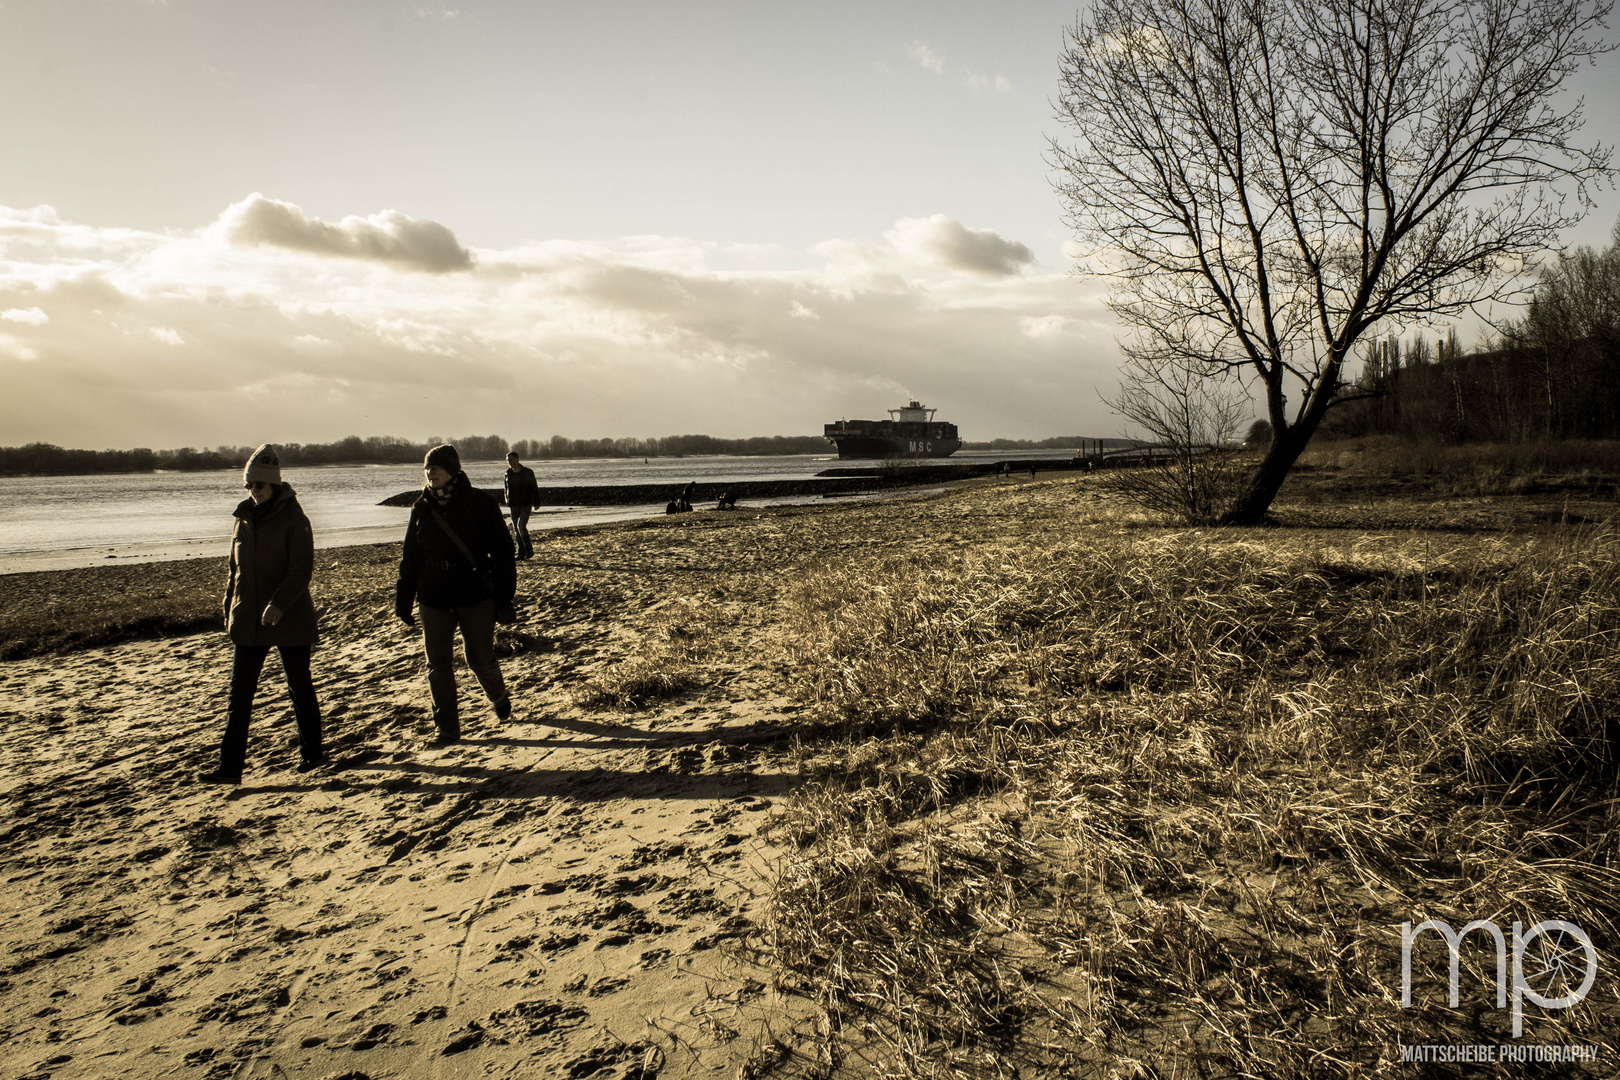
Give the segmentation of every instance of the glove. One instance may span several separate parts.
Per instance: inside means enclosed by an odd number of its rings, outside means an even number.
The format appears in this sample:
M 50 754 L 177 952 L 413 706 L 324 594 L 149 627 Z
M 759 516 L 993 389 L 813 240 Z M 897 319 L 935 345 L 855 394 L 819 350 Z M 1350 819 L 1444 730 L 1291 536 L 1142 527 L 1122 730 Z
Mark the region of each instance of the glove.
M 416 622 L 413 612 L 411 599 L 403 598 L 396 601 L 395 614 L 406 626 L 414 626 Z

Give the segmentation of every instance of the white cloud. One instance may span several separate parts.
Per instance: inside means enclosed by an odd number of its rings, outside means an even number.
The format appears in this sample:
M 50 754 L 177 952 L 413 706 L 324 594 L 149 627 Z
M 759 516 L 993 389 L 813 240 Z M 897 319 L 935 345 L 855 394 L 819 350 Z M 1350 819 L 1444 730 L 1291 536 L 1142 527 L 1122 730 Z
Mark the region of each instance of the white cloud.
M 58 213 L 54 207 L 44 204 L 25 210 L 0 207 L 0 230 L 8 224 L 19 225 L 43 225 L 52 226 L 61 224 Z
M 915 40 L 905 47 L 906 56 L 920 67 L 941 77 L 945 74 L 947 64 L 944 52 L 925 41 Z M 959 71 L 962 84 L 975 93 L 989 93 L 1004 94 L 1012 92 L 1014 86 L 1010 80 L 1000 75 L 986 75 L 963 66 Z
M 1018 323 L 1021 332 L 1027 337 L 1039 339 L 1050 339 L 1066 333 L 1075 320 L 1062 315 L 1020 316 Z
M 14 308 L 0 312 L 0 320 L 36 325 L 43 325 L 49 322 L 49 316 L 37 306 L 26 309 Z
M 1001 75 L 989 76 L 963 68 L 962 75 L 963 84 L 976 93 L 982 94 L 987 93 L 1006 94 L 1011 92 L 1014 88 L 1012 82 Z
M 557 240 L 481 252 L 469 271 L 452 274 L 399 273 L 400 262 L 361 257 L 308 257 L 283 245 L 228 243 L 220 222 L 187 235 L 84 227 L 40 213 L 0 210 L 0 311 L 49 311 L 48 323 L 13 325 L 27 341 L 0 337 L 0 376 L 17 389 L 0 398 L 0 426 L 8 440 L 96 446 L 173 446 L 242 441 L 242 417 L 251 417 L 258 440 L 325 441 L 348 435 L 500 432 L 511 437 L 661 435 L 699 431 L 727 437 L 817 431 L 828 417 L 878 414 L 911 395 L 928 399 L 971 438 L 1113 432 L 1094 387 L 1112 383 L 1117 357 L 1100 290 L 1060 273 L 1041 272 L 1026 246 L 940 215 L 902 219 L 882 238 L 827 241 L 804 253 L 662 237 L 583 242 Z
M 927 43 L 917 39 L 905 48 L 908 57 L 920 66 L 938 75 L 943 75 L 945 68 L 945 62 L 943 54 Z
M 991 276 L 1012 276 L 1036 261 L 1033 253 L 1024 244 L 1003 239 L 992 230 L 972 230 L 942 213 L 926 218 L 905 218 L 896 223 L 896 227 L 885 234 L 895 248 L 943 268 Z
M 12 336 L 0 332 L 0 359 L 9 359 L 24 363 L 31 363 L 40 358 L 37 350 L 27 346 Z
M 326 256 L 369 260 L 435 273 L 470 269 L 472 256 L 457 240 L 451 230 L 433 221 L 419 221 L 393 209 L 364 217 L 350 215 L 336 225 L 307 216 L 299 206 L 254 194 L 225 210 L 215 226 L 233 244 L 274 246 Z

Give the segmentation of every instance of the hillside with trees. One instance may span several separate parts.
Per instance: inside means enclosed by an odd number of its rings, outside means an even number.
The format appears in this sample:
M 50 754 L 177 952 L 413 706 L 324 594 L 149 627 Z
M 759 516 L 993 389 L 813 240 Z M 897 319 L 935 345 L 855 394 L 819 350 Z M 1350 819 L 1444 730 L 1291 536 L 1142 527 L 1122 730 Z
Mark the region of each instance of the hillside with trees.
M 1615 439 L 1620 436 L 1620 228 L 1617 224 L 1612 244 L 1601 252 L 1584 247 L 1563 256 L 1545 271 L 1522 317 L 1504 327 L 1498 337 L 1472 352 L 1460 349 L 1454 332 L 1443 341 L 1383 339 L 1362 350 L 1360 376 L 1346 394 L 1367 396 L 1338 404 L 1325 430 L 1339 436 L 1390 435 L 1448 443 Z

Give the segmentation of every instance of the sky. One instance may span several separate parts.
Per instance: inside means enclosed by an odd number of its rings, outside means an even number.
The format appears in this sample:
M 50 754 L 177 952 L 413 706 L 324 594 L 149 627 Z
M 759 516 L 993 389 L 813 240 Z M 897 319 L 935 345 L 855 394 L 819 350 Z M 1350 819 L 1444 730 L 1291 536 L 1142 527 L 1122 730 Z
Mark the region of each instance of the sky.
M 349 435 L 497 434 L 517 438 L 804 435 L 837 418 L 874 417 L 918 397 L 972 439 L 1121 434 L 1101 396 L 1115 389 L 1119 352 L 1101 284 L 1074 274 L 1047 160 L 1063 30 L 1076 16 L 1074 3 L 523 2 L 369 0 L 0 0 L 0 446 L 36 441 L 100 449 L 330 441 Z M 1593 101 L 1591 137 L 1616 142 L 1614 58 L 1581 85 Z M 1620 210 L 1611 189 L 1570 242 L 1604 244 Z

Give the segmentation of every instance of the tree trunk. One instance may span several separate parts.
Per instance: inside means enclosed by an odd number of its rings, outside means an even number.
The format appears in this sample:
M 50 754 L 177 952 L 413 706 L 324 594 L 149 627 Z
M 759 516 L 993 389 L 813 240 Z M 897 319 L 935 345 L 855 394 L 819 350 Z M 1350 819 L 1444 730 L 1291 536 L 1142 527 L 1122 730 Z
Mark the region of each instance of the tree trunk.
M 1218 524 L 1248 526 L 1261 524 L 1271 504 L 1283 483 L 1312 436 L 1320 420 L 1320 416 L 1311 416 L 1281 432 L 1276 432 L 1269 448 L 1261 462 L 1230 507 L 1218 520 Z

